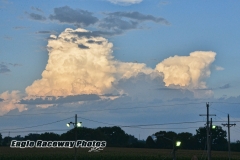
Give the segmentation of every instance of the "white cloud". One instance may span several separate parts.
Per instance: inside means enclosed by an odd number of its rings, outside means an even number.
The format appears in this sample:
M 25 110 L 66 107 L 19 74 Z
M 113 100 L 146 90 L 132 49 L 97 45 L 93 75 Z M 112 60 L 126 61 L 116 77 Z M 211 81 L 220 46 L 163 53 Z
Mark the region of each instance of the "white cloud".
M 164 81 L 166 86 L 170 86 L 171 85 L 185 87 L 189 89 L 199 89 L 206 88 L 206 85 L 203 79 L 209 77 L 211 73 L 210 71 L 210 67 L 211 63 L 215 60 L 216 53 L 209 51 L 196 51 L 191 53 L 190 52 L 190 56 L 178 56 L 170 57 L 164 60 L 156 66 L 156 70 L 164 74 Z
M 220 66 L 215 66 L 215 70 L 220 71 L 220 70 L 224 70 L 224 68 Z
M 21 111 L 26 110 L 28 109 L 24 107 L 26 106 L 22 104 L 18 104 L 21 98 L 20 92 L 15 90 L 11 92 L 8 91 L 4 92 L 1 94 L 0 95 L 0 99 L 2 99 L 2 101 L 0 101 L 0 115 L 3 115 L 10 111 L 10 110 L 17 109 L 21 112 Z
M 110 2 L 116 4 L 124 5 L 128 5 L 137 4 L 142 2 L 142 0 L 107 0 Z

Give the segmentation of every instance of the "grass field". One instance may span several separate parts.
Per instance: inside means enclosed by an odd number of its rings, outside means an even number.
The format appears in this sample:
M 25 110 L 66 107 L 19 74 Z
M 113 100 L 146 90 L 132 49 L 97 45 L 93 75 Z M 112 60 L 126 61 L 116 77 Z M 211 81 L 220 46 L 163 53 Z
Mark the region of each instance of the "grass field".
M 164 160 L 168 160 L 172 159 L 171 150 L 159 149 L 132 148 L 120 148 L 106 147 L 105 149 L 97 153 L 95 152 L 88 152 L 89 149 L 83 149 L 81 148 L 77 149 L 77 159 L 86 160 L 92 159 L 101 160 Z M 59 149 L 61 148 L 56 149 L 52 148 L 51 149 L 43 148 L 45 149 L 33 148 L 28 148 L 24 149 L 5 147 L 0 147 L 0 160 L 66 160 L 70 160 L 74 158 L 74 149 Z M 193 155 L 197 156 L 199 160 L 202 159 L 206 159 L 206 151 L 196 150 L 177 150 L 176 155 L 178 160 L 190 160 Z M 212 160 L 228 160 L 228 152 L 212 151 Z M 232 160 L 240 160 L 240 152 L 232 152 Z

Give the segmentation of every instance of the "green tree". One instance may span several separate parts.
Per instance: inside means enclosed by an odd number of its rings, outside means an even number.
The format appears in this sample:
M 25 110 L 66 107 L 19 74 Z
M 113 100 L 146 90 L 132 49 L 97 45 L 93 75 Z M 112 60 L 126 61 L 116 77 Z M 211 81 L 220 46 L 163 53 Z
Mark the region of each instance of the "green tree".
M 52 132 L 44 132 L 46 133 L 42 133 L 39 137 L 40 140 L 49 141 L 55 141 L 59 140 L 60 136 L 60 135 L 57 134 Z
M 177 139 L 181 141 L 181 148 L 184 149 L 192 149 L 193 137 L 192 139 L 193 135 L 193 134 L 186 132 L 181 132 L 183 133 L 179 133 L 177 136 Z
M 205 149 L 207 145 L 207 140 L 206 131 L 206 127 L 200 127 L 200 128 L 196 130 L 196 134 L 194 136 L 197 142 L 197 144 L 196 144 L 198 149 Z
M 227 142 L 226 135 L 226 131 L 223 130 L 221 126 L 216 126 L 216 128 L 210 130 L 211 134 L 211 146 L 212 150 L 226 150 L 227 148 Z M 205 149 L 207 144 L 206 127 L 200 127 L 200 128 L 196 130 L 196 135 L 194 136 L 196 139 L 198 144 L 197 144 L 199 148 L 204 149 Z
M 0 132 L 0 147 L 2 144 L 2 134 Z
M 231 150 L 234 151 L 238 151 L 239 153 L 240 149 L 240 140 L 238 140 L 234 143 L 231 143 Z
M 39 138 L 40 134 L 32 133 L 29 134 L 24 137 L 24 141 L 25 140 L 35 141 L 40 140 Z
M 106 138 L 106 139 L 108 146 L 127 146 L 128 144 L 129 137 L 128 134 L 127 134 L 119 127 L 116 126 L 112 127 L 100 127 L 96 129 L 100 130 L 103 133 Z
M 157 145 L 154 141 L 151 136 L 148 136 L 146 140 L 146 147 L 151 148 L 156 148 L 157 146 Z
M 176 138 L 177 138 L 177 133 L 176 133 L 172 131 L 164 132 L 166 131 L 159 131 L 161 132 L 156 132 L 155 134 L 157 137 L 157 142 L 156 142 L 158 147 L 161 148 L 168 149 L 172 149 L 173 147 L 173 139 Z M 160 136 L 157 135 L 162 135 Z
M 216 128 L 215 129 L 211 129 L 211 134 L 212 132 L 211 136 L 212 142 L 212 149 L 215 150 L 227 150 L 227 132 L 223 130 L 221 126 L 216 126 Z
M 77 128 L 77 139 L 86 140 L 104 140 L 106 139 L 103 134 L 100 130 L 83 127 L 79 127 L 81 128 Z M 75 141 L 75 130 L 73 127 L 72 129 L 65 133 L 64 133 L 60 136 L 60 140 L 71 140 Z
M 136 138 L 132 135 L 128 135 L 128 147 L 141 147 L 143 146 L 139 146 L 143 143 L 139 143 L 137 138 Z
M 25 138 L 21 137 L 21 135 L 18 135 L 13 138 L 11 139 L 16 140 L 20 141 L 24 139 Z
M 77 128 L 77 135 L 78 139 L 87 140 L 92 140 L 107 141 L 107 146 L 120 146 L 118 147 L 124 146 L 128 146 L 130 143 L 131 139 L 133 139 L 133 138 L 124 132 L 120 127 L 115 126 L 113 127 L 99 127 L 95 129 L 88 128 L 82 127 L 81 128 Z M 72 129 L 67 132 L 61 135 L 60 138 L 62 140 L 75 140 L 75 129 Z
M 198 146 L 200 146 L 198 141 L 196 137 L 195 136 L 191 136 L 193 137 L 190 137 L 189 141 L 187 142 L 189 146 L 188 150 L 189 149 L 202 149 Z
M 5 146 L 10 146 L 10 143 L 12 139 L 12 137 L 6 136 L 8 137 L 4 137 L 2 141 L 2 145 Z
M 157 138 L 156 142 L 153 141 L 150 135 L 149 137 L 148 137 L 146 141 L 146 146 L 152 148 L 157 148 L 172 149 L 173 147 L 173 139 L 176 138 L 177 138 L 177 134 L 175 132 L 171 131 L 168 132 L 164 131 L 159 131 L 154 134 Z

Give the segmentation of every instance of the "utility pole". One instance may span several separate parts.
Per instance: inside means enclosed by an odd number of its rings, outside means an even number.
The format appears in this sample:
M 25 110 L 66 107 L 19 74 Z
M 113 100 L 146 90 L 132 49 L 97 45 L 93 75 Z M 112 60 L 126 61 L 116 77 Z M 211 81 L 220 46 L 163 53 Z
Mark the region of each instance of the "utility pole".
M 211 117 L 210 123 L 209 136 L 209 144 L 210 142 L 209 149 L 209 154 L 211 158 L 211 151 L 212 137 L 212 119 Z
M 217 116 L 214 114 L 209 114 L 209 102 L 206 103 L 207 110 L 207 114 L 200 114 L 200 116 L 207 116 L 207 129 L 206 127 L 207 133 L 207 148 L 208 160 L 211 160 L 211 150 L 210 145 L 211 147 L 210 140 L 210 136 L 209 131 L 210 133 L 209 122 L 209 116 Z
M 77 122 L 77 114 L 75 114 L 75 123 L 71 122 L 70 122 L 66 124 L 68 128 L 69 126 L 70 128 L 70 126 L 72 123 L 74 127 L 73 131 L 74 129 L 75 135 L 75 144 L 77 141 L 77 128 L 80 127 L 82 122 Z M 76 160 L 77 158 L 77 152 L 76 143 L 74 149 L 75 147 L 75 154 L 74 159 Z
M 175 149 L 176 151 L 175 147 L 176 139 L 174 136 L 172 143 L 173 143 L 173 151 L 172 152 L 173 156 L 173 160 L 176 160 L 176 156 Z
M 77 142 L 77 114 L 75 114 L 75 123 L 74 128 L 75 126 L 74 130 L 75 128 L 75 143 Z M 75 147 L 75 160 L 77 160 L 77 149 L 75 144 Z
M 231 159 L 231 154 L 230 141 L 230 128 L 231 126 L 235 126 L 237 124 L 230 124 L 230 120 L 229 115 L 228 113 L 228 123 L 226 124 L 222 124 L 223 126 L 227 126 L 228 128 L 228 154 L 229 160 Z

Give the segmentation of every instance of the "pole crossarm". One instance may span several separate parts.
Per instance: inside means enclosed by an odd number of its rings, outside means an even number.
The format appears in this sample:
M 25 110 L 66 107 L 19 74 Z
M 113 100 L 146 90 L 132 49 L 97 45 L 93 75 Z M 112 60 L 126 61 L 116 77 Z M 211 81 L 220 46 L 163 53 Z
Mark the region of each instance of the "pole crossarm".
M 208 115 L 206 114 L 199 114 L 199 116 L 206 116 Z M 216 116 L 216 114 L 209 114 L 208 116 Z
M 226 124 L 222 124 L 223 126 L 228 127 L 228 126 L 231 127 L 237 125 L 234 123 L 235 124 L 230 124 L 224 123 Z

